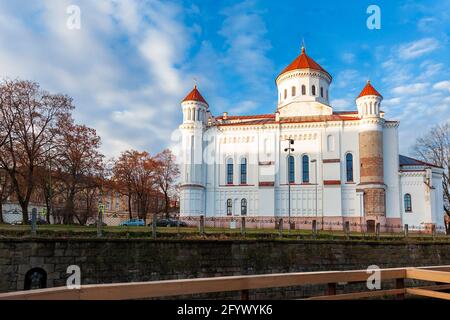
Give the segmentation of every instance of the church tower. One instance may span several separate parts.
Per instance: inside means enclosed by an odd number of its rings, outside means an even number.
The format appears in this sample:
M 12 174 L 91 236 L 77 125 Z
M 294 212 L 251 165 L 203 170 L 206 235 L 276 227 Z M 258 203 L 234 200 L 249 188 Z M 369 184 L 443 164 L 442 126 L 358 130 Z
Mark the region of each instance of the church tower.
M 181 104 L 183 115 L 183 122 L 179 128 L 182 134 L 181 149 L 181 156 L 183 165 L 181 170 L 180 215 L 203 215 L 205 212 L 205 171 L 203 157 L 203 136 L 210 114 L 208 110 L 208 104 L 200 93 L 195 85 L 193 89 L 183 100 Z
M 383 162 L 383 128 L 384 120 L 381 116 L 380 111 L 380 104 L 383 98 L 379 92 L 371 85 L 369 80 L 366 85 L 359 95 L 356 100 L 360 120 L 359 139 L 360 173 L 360 182 L 359 189 L 363 192 L 364 212 L 367 220 L 373 220 L 378 223 L 386 214 L 384 173 Z
M 315 61 L 307 55 L 304 47 L 302 47 L 300 55 L 290 64 L 284 69 L 276 79 L 276 83 L 278 91 L 278 103 L 277 110 L 280 114 L 280 118 L 302 116 L 331 115 L 333 112 L 329 102 L 329 89 L 332 79 L 331 75 Z

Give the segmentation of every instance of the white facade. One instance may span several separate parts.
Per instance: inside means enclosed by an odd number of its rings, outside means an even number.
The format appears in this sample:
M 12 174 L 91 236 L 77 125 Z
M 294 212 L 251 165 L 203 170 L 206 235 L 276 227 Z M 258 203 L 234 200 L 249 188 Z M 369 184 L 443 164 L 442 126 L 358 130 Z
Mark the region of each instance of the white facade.
M 245 216 L 263 219 L 267 217 L 288 217 L 290 193 L 290 214 L 291 218 L 321 218 L 327 221 L 351 221 L 365 223 L 369 219 L 388 225 L 409 225 L 411 229 L 433 224 L 443 228 L 444 222 L 442 190 L 442 169 L 409 158 L 407 166 L 399 163 L 398 121 L 387 120 L 380 108 L 382 96 L 368 83 L 357 99 L 355 109 L 347 112 L 335 112 L 329 104 L 328 88 L 332 77 L 303 52 L 277 79 L 278 93 L 278 109 L 272 114 L 249 116 L 212 116 L 205 101 L 196 88 L 182 101 L 183 123 L 179 126 L 182 133 L 182 185 L 180 197 L 180 216 L 230 217 Z M 383 214 L 367 215 L 368 189 L 377 189 L 384 197 Z M 377 154 L 377 149 L 383 163 L 374 161 L 378 167 L 373 167 L 369 158 L 365 154 Z M 373 172 L 381 172 L 380 181 L 367 183 Z M 405 194 L 410 194 L 412 206 L 405 211 Z M 294 149 L 289 160 L 289 145 Z M 289 161 L 293 164 L 293 169 L 289 170 Z

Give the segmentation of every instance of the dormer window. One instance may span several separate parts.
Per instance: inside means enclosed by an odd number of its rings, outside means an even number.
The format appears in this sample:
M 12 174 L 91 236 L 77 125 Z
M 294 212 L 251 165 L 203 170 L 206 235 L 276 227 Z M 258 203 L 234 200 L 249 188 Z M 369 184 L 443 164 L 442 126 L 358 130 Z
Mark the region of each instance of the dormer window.
M 306 95 L 306 86 L 304 85 L 302 85 L 302 95 Z
M 312 85 L 312 95 L 315 96 L 316 94 L 316 89 L 315 85 Z
M 292 88 L 292 96 L 293 98 L 296 94 L 296 88 L 294 85 Z

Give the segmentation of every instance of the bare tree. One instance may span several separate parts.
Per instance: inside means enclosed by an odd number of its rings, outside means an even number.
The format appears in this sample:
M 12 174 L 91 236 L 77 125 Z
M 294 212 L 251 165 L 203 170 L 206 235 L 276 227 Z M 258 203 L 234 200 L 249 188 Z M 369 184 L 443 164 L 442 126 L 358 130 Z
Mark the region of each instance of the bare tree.
M 413 149 L 418 157 L 425 161 L 430 162 L 440 167 L 444 168 L 443 181 L 444 209 L 448 217 L 450 217 L 450 179 L 449 175 L 450 167 L 450 123 L 444 123 L 434 127 L 426 134 L 422 137 L 418 138 Z M 450 227 L 448 223 L 446 223 L 446 227 L 447 233 L 450 233 Z
M 167 219 L 169 217 L 170 201 L 170 193 L 174 191 L 176 186 L 176 182 L 180 174 L 179 168 L 176 162 L 175 156 L 173 154 L 169 149 L 165 149 L 160 153 L 155 156 L 155 161 L 157 162 L 156 175 L 156 181 L 158 186 L 160 190 L 164 196 L 164 211 Z
M 6 80 L 0 83 L 0 105 L 1 113 L 6 125 L 2 125 L 0 137 L 0 167 L 9 174 L 12 186 L 22 210 L 24 223 L 29 222 L 28 205 L 35 186 L 35 174 L 36 168 L 43 166 L 46 158 L 45 154 L 51 141 L 58 132 L 56 124 L 58 118 L 70 112 L 73 107 L 71 98 L 65 95 L 57 94 L 51 94 L 41 89 L 36 82 L 16 80 L 12 81 Z
M 79 125 L 74 123 L 73 119 L 68 116 L 59 118 L 58 125 L 60 132 L 56 137 L 56 157 L 55 161 L 58 168 L 62 174 L 60 178 L 61 182 L 64 186 L 64 193 L 66 202 L 65 207 L 64 223 L 73 223 L 74 216 L 83 225 L 87 219 L 86 212 L 90 213 L 90 204 L 87 211 L 85 211 L 85 200 L 90 202 L 91 194 L 87 189 L 97 189 L 97 185 L 98 179 L 103 171 L 103 155 L 99 152 L 100 144 L 100 137 L 98 137 L 95 130 L 84 125 Z M 85 192 L 86 197 L 82 197 L 83 201 L 77 196 L 81 191 Z M 81 207 L 75 203 L 81 201 L 83 204 Z M 81 211 L 82 215 L 76 215 Z

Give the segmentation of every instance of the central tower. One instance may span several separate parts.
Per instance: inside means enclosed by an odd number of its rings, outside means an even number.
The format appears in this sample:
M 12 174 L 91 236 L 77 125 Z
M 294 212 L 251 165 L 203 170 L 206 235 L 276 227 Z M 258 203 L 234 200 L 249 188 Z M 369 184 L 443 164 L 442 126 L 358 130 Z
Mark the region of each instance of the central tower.
M 329 105 L 329 89 L 332 79 L 331 75 L 311 58 L 307 55 L 304 47 L 302 47 L 300 55 L 289 65 L 284 69 L 276 79 L 278 91 L 278 105 L 277 110 L 280 114 L 280 118 L 286 117 L 305 116 L 328 115 L 332 115 L 332 109 Z

